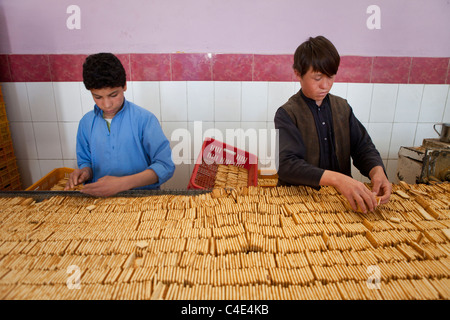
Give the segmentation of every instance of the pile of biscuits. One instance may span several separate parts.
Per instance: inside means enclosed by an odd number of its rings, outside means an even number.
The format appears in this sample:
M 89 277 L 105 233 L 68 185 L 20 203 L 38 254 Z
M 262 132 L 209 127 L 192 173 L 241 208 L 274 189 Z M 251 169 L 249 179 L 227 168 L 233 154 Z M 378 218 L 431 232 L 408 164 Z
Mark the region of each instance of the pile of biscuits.
M 54 185 L 49 189 L 52 191 L 62 191 L 65 189 L 68 178 L 62 178 Z M 82 189 L 83 188 L 83 184 L 80 184 L 70 189 L 70 191 L 77 191 Z
M 376 210 L 365 214 L 351 210 L 343 197 L 331 186 L 317 190 L 307 187 L 284 187 L 268 188 L 256 187 L 216 188 L 212 192 L 195 195 L 175 195 L 135 196 L 102 198 L 57 195 L 37 203 L 33 198 L 0 196 L 0 299 L 181 299 L 186 300 L 271 299 L 350 299 L 360 300 L 387 299 L 422 299 L 437 300 L 450 299 L 450 184 L 430 185 L 408 185 L 404 183 L 393 185 L 393 192 L 389 203 L 378 206 Z
M 215 177 L 215 181 L 214 188 L 224 188 L 226 187 L 231 188 L 237 188 L 244 187 L 248 186 L 248 170 L 242 167 L 237 166 L 233 165 L 218 165 L 217 172 Z

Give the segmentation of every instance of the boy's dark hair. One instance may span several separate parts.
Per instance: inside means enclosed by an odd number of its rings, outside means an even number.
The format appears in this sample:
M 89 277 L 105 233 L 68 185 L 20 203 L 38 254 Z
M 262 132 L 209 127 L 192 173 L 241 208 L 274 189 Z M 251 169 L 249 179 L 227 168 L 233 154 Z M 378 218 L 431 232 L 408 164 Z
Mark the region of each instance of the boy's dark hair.
M 107 88 L 124 87 L 126 84 L 126 72 L 120 60 L 114 55 L 110 53 L 96 53 L 98 54 L 89 55 L 86 59 L 83 65 L 83 82 L 87 90 Z
M 314 38 L 311 37 L 297 48 L 294 55 L 294 61 L 293 68 L 302 76 L 312 67 L 313 71 L 322 73 L 329 77 L 333 76 L 337 73 L 340 62 L 340 57 L 336 48 L 329 40 L 322 36 L 318 36 Z

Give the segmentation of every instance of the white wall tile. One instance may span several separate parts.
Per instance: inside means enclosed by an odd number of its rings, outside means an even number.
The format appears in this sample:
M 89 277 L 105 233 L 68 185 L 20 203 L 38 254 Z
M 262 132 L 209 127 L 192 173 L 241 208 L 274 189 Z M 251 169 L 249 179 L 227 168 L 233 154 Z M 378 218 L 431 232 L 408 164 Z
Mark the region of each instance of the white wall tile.
M 241 117 L 241 82 L 231 82 L 219 81 L 214 83 L 215 87 L 214 90 L 215 94 L 214 99 L 214 105 L 215 109 L 214 117 L 215 121 L 240 121 Z
M 359 179 L 359 181 L 360 181 L 364 183 L 369 183 L 371 182 L 369 178 L 365 176 L 361 175 Z
M 38 159 L 34 131 L 32 122 L 10 122 L 10 129 L 15 155 L 17 159 L 24 160 Z
M 28 95 L 26 85 L 26 83 L 22 82 L 15 82 L 10 83 L 2 83 L 2 92 L 5 103 L 7 116 L 9 122 L 14 121 L 31 121 L 31 114 L 28 99 Z
M 86 89 L 83 83 L 81 82 L 79 83 L 80 89 L 80 95 L 81 99 L 82 113 L 83 115 L 90 111 L 92 111 L 94 108 L 95 102 L 90 91 Z
M 201 151 L 202 145 L 206 137 L 215 138 L 220 138 L 221 140 L 223 136 L 217 137 L 214 134 L 215 125 L 214 122 L 197 121 L 193 122 L 188 122 L 188 129 L 190 134 L 191 140 L 191 151 L 190 149 L 192 163 L 196 161 Z
M 190 133 L 189 135 L 188 129 L 187 122 L 162 122 L 161 126 L 164 133 L 167 138 L 170 142 L 170 144 L 172 151 L 172 158 L 176 165 L 182 162 L 182 160 L 190 159 L 190 143 L 189 139 Z
M 386 169 L 386 173 L 390 182 L 393 183 L 397 184 L 399 181 L 397 174 L 398 160 L 396 159 L 392 159 L 387 161 Z
M 53 82 L 53 88 L 54 92 L 56 109 L 58 121 L 79 121 L 82 116 L 82 112 L 81 99 L 78 82 Z
M 57 125 L 59 125 L 59 129 L 61 142 L 62 152 L 63 159 L 76 159 L 76 139 L 78 127 L 78 122 L 61 122 Z
M 187 83 L 187 93 L 188 121 L 214 121 L 214 83 L 210 81 L 191 81 Z
M 129 101 L 134 103 L 135 102 L 134 89 L 134 82 L 130 81 L 128 82 L 127 83 L 127 88 L 124 94 L 125 99 Z
M 383 159 L 388 159 L 392 129 L 392 123 L 369 123 L 367 130 L 372 139 L 372 141 Z
M 215 139 L 221 141 L 230 145 L 235 146 L 239 143 L 239 139 L 236 135 L 237 131 L 236 130 L 240 129 L 240 123 L 238 122 L 217 122 L 216 120 L 215 124 L 215 128 L 218 135 Z M 219 136 L 222 135 L 222 137 Z
M 368 122 L 370 113 L 371 103 L 372 98 L 373 84 L 357 83 L 349 83 L 347 91 L 347 100 L 352 108 L 355 115 L 359 121 L 364 122 Z
M 417 126 L 416 133 L 414 141 L 414 146 L 421 146 L 423 142 L 423 138 L 424 139 L 432 138 L 435 139 L 439 138 L 438 134 L 434 131 L 433 127 L 433 123 L 418 123 Z
M 53 89 L 53 83 L 49 82 L 27 82 L 27 89 L 32 120 L 35 121 L 57 121 L 57 116 L 55 104 L 55 99 Z
M 400 84 L 399 87 L 397 102 L 394 121 L 397 122 L 411 122 L 416 123 L 418 119 L 419 115 L 424 85 L 420 84 Z
M 288 101 L 290 97 L 296 93 L 295 88 L 295 82 L 269 82 L 268 97 L 268 106 L 267 121 L 271 120 L 273 121 L 275 114 L 279 107 L 280 107 Z
M 273 170 L 278 171 L 278 164 L 276 160 L 278 157 L 278 153 L 277 146 L 279 146 L 278 140 L 279 136 L 277 132 L 278 131 L 275 127 L 273 120 L 272 122 L 266 122 L 267 128 L 266 142 L 259 146 L 258 153 L 258 157 L 261 168 L 269 169 Z
M 268 92 L 268 82 L 242 82 L 242 115 L 241 117 L 242 121 L 267 121 Z
M 77 164 L 77 160 L 73 159 L 64 159 L 63 162 L 63 166 L 67 168 L 71 168 L 76 169 L 78 167 Z
M 160 187 L 163 190 L 173 190 L 186 189 L 188 185 L 191 172 L 190 169 L 191 168 L 189 164 L 180 164 L 182 165 L 177 165 L 174 174 L 171 179 L 170 179 Z
M 276 169 L 276 158 L 278 155 L 276 148 L 278 144 L 278 136 L 276 133 L 273 122 L 265 122 L 266 128 L 264 128 L 264 123 L 243 123 L 241 127 L 255 128 L 257 131 L 258 142 L 257 143 L 257 149 L 256 154 L 253 150 L 254 147 L 250 145 L 248 151 L 252 153 L 257 155 L 259 163 L 261 168 L 269 168 Z
M 39 164 L 39 160 L 17 160 L 17 164 L 19 169 L 19 171 L 21 178 L 22 183 L 22 187 L 24 190 L 31 186 L 32 184 L 36 182 L 41 178 L 42 178 L 41 172 Z
M 153 113 L 161 121 L 161 110 L 160 87 L 160 83 L 153 81 L 135 81 L 131 83 L 128 83 L 128 87 L 133 89 L 134 103 L 141 107 L 146 109 Z
M 414 139 L 416 128 L 416 123 L 394 123 L 393 125 L 389 153 L 389 159 L 398 159 L 398 152 L 401 146 L 412 147 L 414 143 Z
M 38 157 L 40 160 L 44 159 L 48 160 L 53 159 L 62 159 L 62 155 L 60 138 L 58 124 L 55 122 L 35 122 L 33 125 L 35 134 Z
M 165 122 L 161 122 L 161 125 L 163 132 L 169 141 L 171 141 L 171 136 L 174 131 L 180 129 L 187 131 L 187 122 L 185 121 L 176 122 L 164 121 Z
M 446 105 L 444 114 L 443 118 L 443 122 L 446 123 L 450 123 L 450 85 L 448 85 L 448 91 Z
M 359 170 L 352 164 L 351 167 L 351 172 L 353 179 L 358 180 L 356 181 L 361 181 L 362 177 L 362 176 Z
M 398 91 L 398 84 L 374 84 L 372 99 L 370 114 L 370 118 L 369 119 L 371 123 L 376 122 L 393 122 L 394 118 Z
M 331 90 L 330 91 L 331 94 L 336 95 L 342 98 L 346 99 L 347 97 L 347 92 L 348 84 L 346 83 L 341 83 L 335 82 L 333 85 Z
M 444 114 L 445 108 L 448 92 L 448 85 L 425 85 L 423 95 L 420 113 L 419 118 L 419 122 L 441 122 L 443 118 Z
M 181 81 L 177 82 L 160 82 L 161 111 L 161 116 L 160 121 L 187 121 L 187 86 L 185 81 Z
M 240 143 L 236 146 L 243 150 L 245 150 L 259 157 L 260 140 L 263 136 L 263 139 L 267 139 L 267 127 L 266 122 L 241 122 L 240 127 L 243 131 L 241 135 Z
M 254 129 L 257 133 L 259 129 L 267 129 L 267 122 L 257 121 L 243 121 L 240 123 L 240 127 L 245 130 L 252 129 Z

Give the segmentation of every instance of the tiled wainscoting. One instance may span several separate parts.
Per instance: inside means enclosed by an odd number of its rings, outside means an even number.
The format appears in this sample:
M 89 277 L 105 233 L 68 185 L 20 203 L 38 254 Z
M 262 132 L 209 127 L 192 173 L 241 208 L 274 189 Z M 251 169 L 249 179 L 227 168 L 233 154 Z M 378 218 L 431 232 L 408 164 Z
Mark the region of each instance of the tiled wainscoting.
M 220 130 L 225 142 L 253 150 L 256 146 L 248 140 L 226 141 L 226 129 L 243 129 L 244 134 L 248 129 L 274 129 L 273 119 L 276 109 L 301 88 L 298 82 L 268 81 L 129 81 L 125 98 L 151 111 L 157 116 L 167 137 L 171 140 L 172 147 L 185 143 L 180 138 L 180 128 L 190 134 L 191 141 L 186 143 L 191 147 L 173 155 L 178 162 L 174 177 L 163 188 L 186 188 L 205 132 L 210 134 L 212 127 Z M 31 185 L 54 168 L 63 167 L 76 167 L 75 142 L 78 123 L 82 116 L 93 108 L 93 99 L 80 81 L 62 82 L 34 82 L 5 82 L 1 84 L 16 155 L 24 187 Z M 336 82 L 331 92 L 347 99 L 359 119 L 367 128 L 384 161 L 391 181 L 396 182 L 397 159 L 400 146 L 420 146 L 423 139 L 438 137 L 433 128 L 433 123 L 450 122 L 449 84 L 413 84 Z M 273 153 L 258 151 L 261 161 L 270 165 Z M 355 169 L 354 177 L 366 182 Z
M 136 54 L 117 54 L 125 67 L 128 82 L 126 98 L 154 113 L 160 121 L 166 136 L 170 139 L 177 165 L 175 176 L 162 187 L 167 188 L 186 188 L 204 136 L 214 133 L 225 142 L 257 154 L 261 165 L 274 167 L 273 152 L 262 150 L 258 144 L 274 129 L 273 118 L 276 110 L 301 88 L 292 69 L 293 55 L 196 53 L 176 53 Z M 367 128 L 385 163 L 390 180 L 395 183 L 399 146 L 420 146 L 423 139 L 438 137 L 433 128 L 433 123 L 450 122 L 450 99 L 449 95 L 450 73 L 450 57 L 381 57 L 343 56 L 332 92 L 348 100 L 358 118 Z M 93 108 L 92 97 L 82 84 L 82 64 L 87 55 L 57 54 L 24 55 L 20 54 L 0 54 L 0 77 L 16 155 L 24 187 L 31 185 L 54 168 L 63 167 L 76 167 L 75 140 L 78 122 L 85 113 Z M 250 133 L 257 131 L 258 142 L 251 140 Z M 357 171 L 353 170 L 355 178 L 366 181 Z M 227 128 L 234 140 L 226 139 Z M 183 140 L 183 133 L 190 136 L 191 141 Z

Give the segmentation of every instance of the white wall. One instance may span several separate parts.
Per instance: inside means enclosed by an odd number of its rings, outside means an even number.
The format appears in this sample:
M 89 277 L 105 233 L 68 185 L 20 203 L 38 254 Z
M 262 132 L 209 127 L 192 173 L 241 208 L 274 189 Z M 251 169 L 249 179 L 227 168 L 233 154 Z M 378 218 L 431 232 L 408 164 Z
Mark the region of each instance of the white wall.
M 194 121 L 202 121 L 203 132 L 210 128 L 220 129 L 225 138 L 225 129 L 249 128 L 262 129 L 274 129 L 273 117 L 277 108 L 299 89 L 299 84 L 292 82 L 218 82 L 208 81 L 150 82 L 128 82 L 127 99 L 152 111 L 160 120 L 163 129 L 169 140 L 175 129 L 184 128 L 193 135 Z M 94 106 L 92 98 L 81 82 L 4 82 L 2 86 L 15 152 L 25 189 L 54 168 L 65 167 L 76 167 L 75 140 L 78 123 L 82 116 Z M 331 93 L 347 98 L 356 115 L 368 130 L 385 163 L 391 182 L 397 182 L 395 178 L 399 146 L 419 146 L 424 138 L 438 138 L 433 129 L 433 123 L 450 122 L 450 108 L 449 85 L 335 83 Z M 183 156 L 186 161 L 192 163 L 178 165 L 174 176 L 163 188 L 186 188 L 197 156 L 192 147 L 188 154 Z M 358 172 L 354 171 L 354 177 L 367 182 Z M 172 147 L 180 141 L 171 141 Z

